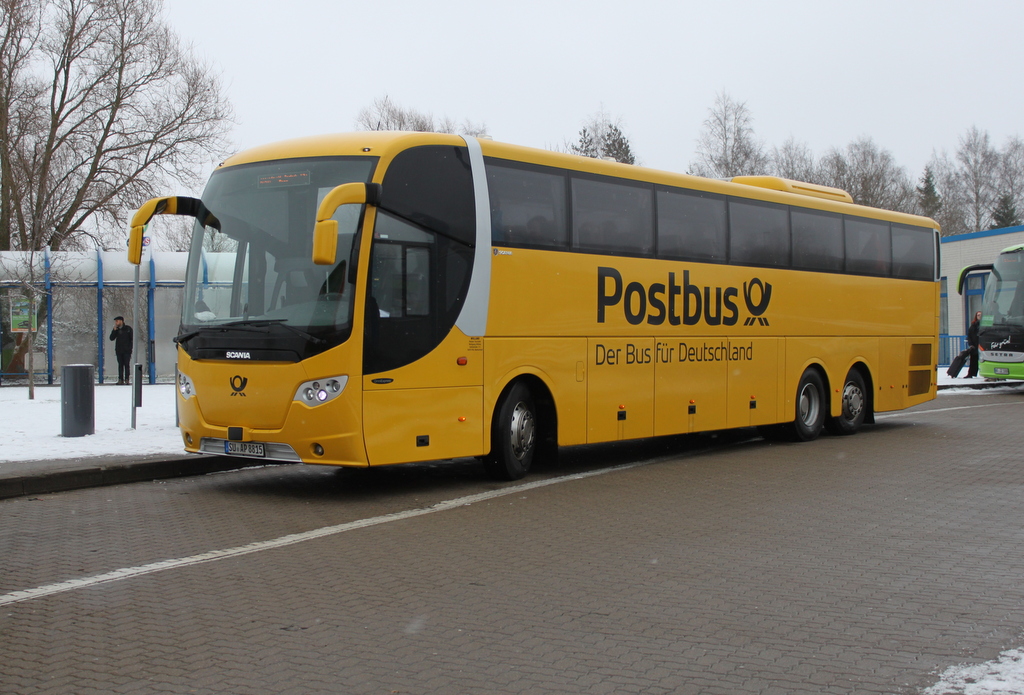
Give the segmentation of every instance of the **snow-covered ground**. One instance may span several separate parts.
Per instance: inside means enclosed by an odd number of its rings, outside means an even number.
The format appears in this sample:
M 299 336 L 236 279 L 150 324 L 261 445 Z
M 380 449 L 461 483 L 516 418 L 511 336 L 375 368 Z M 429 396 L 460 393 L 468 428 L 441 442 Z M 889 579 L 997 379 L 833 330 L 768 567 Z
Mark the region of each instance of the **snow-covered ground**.
M 177 454 L 183 452 L 179 431 L 175 426 L 175 386 L 171 384 L 144 385 L 143 407 L 137 410 L 137 428 L 131 429 L 131 388 L 124 386 L 105 385 L 95 387 L 95 435 L 67 438 L 61 436 L 61 391 L 59 387 L 37 387 L 35 400 L 27 400 L 27 387 L 0 387 L 0 422 L 4 424 L 0 452 L 0 472 L 7 461 L 66 459 L 111 454 Z M 939 681 L 926 691 L 926 695 L 1024 695 L 1024 650 L 1008 650 L 995 660 L 981 664 L 952 666 L 939 676 Z M 937 382 L 944 386 L 968 386 L 979 383 L 980 379 L 950 378 L 940 368 Z M 979 392 L 973 390 L 953 388 L 942 392 L 943 398 Z
M 131 430 L 131 386 L 104 385 L 95 387 L 95 435 L 63 438 L 61 392 L 60 386 L 36 386 L 34 400 L 28 400 L 28 387 L 0 387 L 0 421 L 4 425 L 0 448 L 0 472 L 5 461 L 50 460 L 114 454 L 183 454 L 182 440 L 175 424 L 175 387 L 172 383 L 143 386 L 143 407 L 136 410 L 136 430 Z

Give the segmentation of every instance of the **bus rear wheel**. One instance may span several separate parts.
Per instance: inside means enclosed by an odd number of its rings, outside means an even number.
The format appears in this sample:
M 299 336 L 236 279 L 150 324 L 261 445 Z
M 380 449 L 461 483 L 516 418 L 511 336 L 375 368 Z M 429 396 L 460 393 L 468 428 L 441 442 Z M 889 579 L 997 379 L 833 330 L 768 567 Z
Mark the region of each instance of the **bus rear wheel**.
M 842 393 L 842 408 L 839 415 L 826 419 L 825 426 L 828 432 L 835 435 L 850 435 L 856 433 L 865 421 L 868 402 L 867 391 L 863 377 L 857 369 L 851 369 L 845 378 Z
M 825 402 L 825 389 L 819 373 L 813 369 L 808 369 L 804 373 L 800 381 L 797 391 L 795 419 L 790 426 L 793 439 L 797 441 L 811 441 L 818 437 L 824 425 L 826 413 Z
M 485 469 L 490 477 L 502 480 L 516 480 L 522 478 L 529 470 L 534 457 L 536 446 L 536 407 L 529 389 L 521 382 L 514 385 L 504 397 L 497 411 L 492 424 L 491 443 L 491 453 L 484 458 Z

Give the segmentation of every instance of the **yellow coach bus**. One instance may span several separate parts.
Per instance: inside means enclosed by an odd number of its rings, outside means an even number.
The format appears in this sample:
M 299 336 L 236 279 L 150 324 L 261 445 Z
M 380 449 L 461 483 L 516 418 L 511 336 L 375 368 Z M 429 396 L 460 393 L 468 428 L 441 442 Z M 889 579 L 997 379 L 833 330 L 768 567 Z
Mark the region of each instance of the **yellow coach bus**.
M 930 219 L 857 206 L 844 191 L 769 177 L 712 180 L 446 134 L 365 132 L 295 140 L 253 149 L 230 158 L 213 173 L 202 198 L 156 198 L 140 208 L 132 222 L 129 257 L 139 263 L 144 226 L 158 213 L 196 217 L 178 337 L 178 412 L 187 451 L 341 466 L 367 466 L 479 455 L 495 478 L 517 479 L 560 446 L 757 426 L 767 435 L 812 441 L 823 430 L 852 434 L 876 412 L 900 409 L 934 398 L 939 314 L 938 231 Z

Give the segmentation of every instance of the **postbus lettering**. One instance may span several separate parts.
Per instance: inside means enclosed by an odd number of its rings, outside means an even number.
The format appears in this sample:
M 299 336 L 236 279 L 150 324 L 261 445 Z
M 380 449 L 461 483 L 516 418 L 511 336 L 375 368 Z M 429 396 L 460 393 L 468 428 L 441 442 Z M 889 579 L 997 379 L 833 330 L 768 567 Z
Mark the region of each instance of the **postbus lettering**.
M 629 325 L 639 325 L 645 322 L 650 325 L 696 325 L 702 322 L 710 326 L 732 326 L 738 323 L 740 312 L 737 302 L 741 292 L 739 287 L 701 286 L 691 280 L 689 269 L 682 272 L 682 284 L 678 284 L 676 272 L 668 272 L 667 283 L 656 282 L 646 287 L 641 282 L 633 281 L 625 284 L 621 272 L 612 267 L 597 267 L 597 323 L 606 323 L 607 309 L 621 305 L 623 316 Z M 743 301 L 751 316 L 758 317 L 766 311 L 771 300 L 772 285 L 756 277 L 742 284 Z

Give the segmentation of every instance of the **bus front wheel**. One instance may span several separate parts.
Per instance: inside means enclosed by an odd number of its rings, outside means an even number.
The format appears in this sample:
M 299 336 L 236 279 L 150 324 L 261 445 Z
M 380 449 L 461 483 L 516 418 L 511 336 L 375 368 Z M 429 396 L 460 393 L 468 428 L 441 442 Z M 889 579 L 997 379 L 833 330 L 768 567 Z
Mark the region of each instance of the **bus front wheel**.
M 804 373 L 800 381 L 797 391 L 795 419 L 791 425 L 792 433 L 795 440 L 800 441 L 811 441 L 818 437 L 824 425 L 826 413 L 824 384 L 818 372 L 813 369 L 807 369 Z
M 533 460 L 536 447 L 536 407 L 529 389 L 522 383 L 516 383 L 501 401 L 492 424 L 491 443 L 491 453 L 484 458 L 484 465 L 489 477 L 502 480 L 516 480 L 522 478 L 529 470 Z
M 856 433 L 864 423 L 867 412 L 868 399 L 866 386 L 863 377 L 857 369 L 851 369 L 845 379 L 841 397 L 842 401 L 842 408 L 840 414 L 834 417 L 829 417 L 825 423 L 825 427 L 832 435 L 850 435 Z

